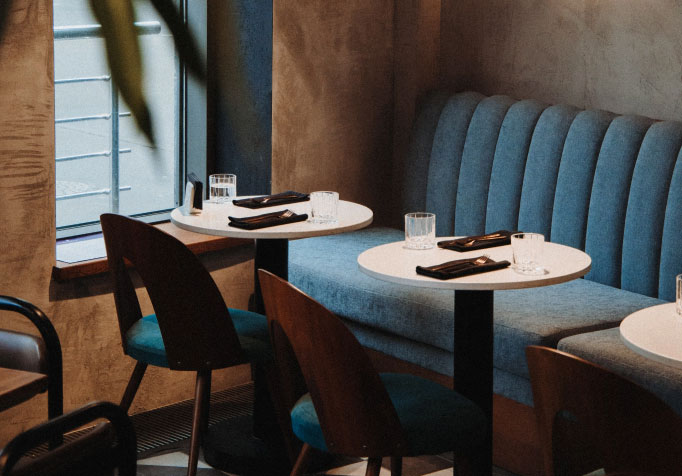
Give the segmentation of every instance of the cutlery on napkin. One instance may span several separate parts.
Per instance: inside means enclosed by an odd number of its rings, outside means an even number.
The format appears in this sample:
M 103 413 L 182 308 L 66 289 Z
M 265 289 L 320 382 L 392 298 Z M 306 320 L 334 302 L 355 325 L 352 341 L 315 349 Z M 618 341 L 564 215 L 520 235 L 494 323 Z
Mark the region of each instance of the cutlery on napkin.
M 250 230 L 303 221 L 308 219 L 308 214 L 297 214 L 288 209 L 284 210 L 248 217 L 228 217 L 229 221 L 228 226 L 230 226 Z
M 441 241 L 437 243 L 438 247 L 456 251 L 469 251 L 511 244 L 511 235 L 520 232 L 516 231 L 499 230 L 493 233 L 482 235 L 471 236 L 450 240 Z
M 300 202 L 309 200 L 309 194 L 292 191 L 281 192 L 281 193 L 257 197 L 233 200 L 233 205 L 249 208 L 263 208 L 271 206 Z
M 417 274 L 423 275 L 443 280 L 451 279 L 464 276 L 492 271 L 505 268 L 509 266 L 510 262 L 506 260 L 500 261 L 494 261 L 486 255 L 476 257 L 451 261 L 436 265 L 426 267 L 418 266 L 416 268 Z

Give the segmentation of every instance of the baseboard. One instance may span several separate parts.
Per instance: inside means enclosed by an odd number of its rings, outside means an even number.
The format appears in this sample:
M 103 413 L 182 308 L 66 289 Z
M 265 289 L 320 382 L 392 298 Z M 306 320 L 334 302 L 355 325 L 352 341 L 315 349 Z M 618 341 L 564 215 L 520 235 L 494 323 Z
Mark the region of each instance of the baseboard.
M 496 394 L 493 397 L 493 461 L 495 465 L 522 476 L 543 476 L 542 459 L 533 408 Z M 452 388 L 452 377 L 444 375 L 371 349 L 365 348 L 378 371 L 385 372 L 401 372 L 420 376 Z

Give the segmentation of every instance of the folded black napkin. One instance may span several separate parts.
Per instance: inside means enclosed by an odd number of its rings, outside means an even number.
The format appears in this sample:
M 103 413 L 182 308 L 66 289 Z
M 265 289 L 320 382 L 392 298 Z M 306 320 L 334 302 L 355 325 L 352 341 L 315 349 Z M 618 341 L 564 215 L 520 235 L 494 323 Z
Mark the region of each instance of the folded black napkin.
M 443 280 L 451 279 L 464 276 L 492 271 L 505 268 L 509 266 L 510 262 L 506 260 L 500 261 L 495 261 L 489 258 L 481 256 L 472 258 L 456 260 L 447 262 L 437 265 L 425 267 L 419 266 L 416 267 L 417 274 L 423 275 Z
M 280 193 L 271 195 L 249 198 L 236 200 L 232 200 L 234 205 L 253 209 L 285 204 L 305 201 L 309 200 L 309 195 L 303 193 L 292 191 L 287 191 Z
M 520 232 L 516 231 L 499 230 L 495 232 L 484 235 L 471 236 L 452 240 L 441 241 L 437 243 L 438 247 L 463 252 L 499 246 L 511 244 L 511 235 Z
M 250 230 L 274 226 L 308 220 L 308 214 L 298 214 L 294 213 L 290 210 L 283 210 L 281 211 L 274 212 L 248 217 L 229 217 L 229 226 Z

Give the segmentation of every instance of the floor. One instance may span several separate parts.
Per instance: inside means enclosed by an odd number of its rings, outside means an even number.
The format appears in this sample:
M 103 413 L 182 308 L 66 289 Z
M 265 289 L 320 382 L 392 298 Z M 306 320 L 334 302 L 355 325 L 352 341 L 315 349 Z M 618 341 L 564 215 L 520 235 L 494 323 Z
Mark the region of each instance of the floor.
M 192 401 L 186 401 L 150 412 L 132 416 L 138 439 L 138 476 L 185 476 L 188 458 L 188 441 L 191 419 Z M 220 392 L 212 395 L 210 424 L 214 424 L 228 418 L 250 414 L 253 388 L 249 384 Z M 424 456 L 413 458 L 405 458 L 403 462 L 403 476 L 449 476 L 453 474 L 451 456 L 446 455 Z M 321 469 L 313 473 L 317 475 L 344 475 L 349 476 L 364 475 L 366 465 L 361 459 L 335 458 Z M 197 476 L 223 476 L 229 474 L 212 468 L 200 459 Z M 381 475 L 390 476 L 389 459 L 385 458 Z M 492 476 L 516 476 L 499 468 L 495 468 Z

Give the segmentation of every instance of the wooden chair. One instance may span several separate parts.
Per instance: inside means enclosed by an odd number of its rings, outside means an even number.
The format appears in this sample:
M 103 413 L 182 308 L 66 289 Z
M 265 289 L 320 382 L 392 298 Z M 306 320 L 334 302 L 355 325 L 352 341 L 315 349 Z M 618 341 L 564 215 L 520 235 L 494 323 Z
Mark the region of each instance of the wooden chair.
M 26 372 L 29 379 L 31 375 L 47 375 L 46 384 L 39 381 L 32 385 L 26 378 L 20 387 L 14 388 L 4 388 L 3 382 L 0 382 L 0 392 L 6 398 L 0 398 L 5 404 L 0 404 L 0 410 L 20 403 L 31 398 L 36 394 L 47 391 L 48 409 L 47 413 L 49 420 L 62 414 L 63 410 L 62 354 L 60 342 L 56 331 L 47 316 L 39 308 L 28 302 L 11 296 L 0 296 L 0 311 L 9 311 L 26 317 L 37 329 L 39 336 L 4 329 L 0 329 L 0 368 Z
M 207 429 L 211 380 L 211 371 L 248 362 L 256 362 L 271 358 L 266 318 L 260 314 L 236 309 L 228 309 L 215 282 L 196 256 L 179 240 L 152 226 L 131 218 L 113 214 L 102 214 L 101 221 L 106 247 L 124 353 L 138 360 L 120 404 L 128 411 L 148 364 L 172 369 L 197 372 L 188 475 L 196 474 L 201 438 Z M 133 265 L 149 295 L 155 314 L 143 316 L 126 262 Z
M 669 407 L 654 395 L 636 384 L 584 359 L 547 347 L 529 346 L 526 350 L 546 476 L 564 476 L 581 475 L 603 467 L 608 474 L 617 473 L 671 476 L 682 474 L 682 419 Z
M 21 433 L 10 441 L 0 452 L 0 476 L 90 476 L 113 475 L 116 468 L 119 476 L 136 476 L 136 436 L 132 425 L 125 411 L 112 403 L 104 402 L 94 402 L 85 406 L 55 418 Z M 105 418 L 109 423 L 99 423 L 90 430 L 69 438 L 63 438 L 66 433 L 100 421 Z M 46 451 L 39 447 L 46 442 L 67 439 L 65 443 Z
M 320 304 L 281 278 L 261 269 L 259 274 L 273 348 L 281 393 L 291 410 L 290 417 L 292 431 L 304 444 L 291 473 L 298 476 L 306 470 L 313 448 L 347 456 L 369 457 L 366 475 L 379 475 L 382 456 L 391 456 L 391 474 L 400 476 L 403 456 L 440 453 L 455 450 L 456 454 L 466 456 L 479 450 L 486 430 L 485 415 L 475 404 L 449 389 L 428 380 L 405 374 L 378 374 L 360 344 L 340 320 Z M 310 393 L 299 387 L 304 383 Z

